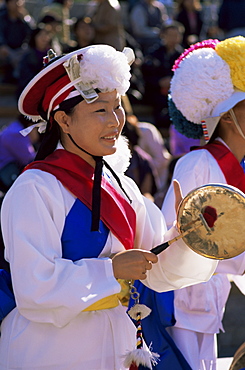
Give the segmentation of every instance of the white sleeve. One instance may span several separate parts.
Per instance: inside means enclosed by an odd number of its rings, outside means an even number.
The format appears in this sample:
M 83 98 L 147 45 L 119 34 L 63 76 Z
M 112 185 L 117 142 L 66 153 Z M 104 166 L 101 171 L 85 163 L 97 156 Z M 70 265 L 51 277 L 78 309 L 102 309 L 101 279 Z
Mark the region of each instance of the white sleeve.
M 158 262 L 152 266 L 152 270 L 147 271 L 147 279 L 141 282 L 152 289 L 161 292 L 176 289 L 206 281 L 211 277 L 215 270 L 217 265 L 217 261 L 206 258 L 194 252 L 180 239 L 172 244 L 164 251 L 158 255 Z M 137 248 L 149 250 L 165 241 L 168 241 L 180 234 L 174 226 L 167 232 L 165 221 L 161 211 L 153 202 L 141 195 L 138 189 L 131 179 L 124 179 L 133 187 L 134 191 L 130 194 L 139 200 L 134 207 L 137 215 L 137 231 L 135 241 L 135 247 Z
M 221 260 L 220 260 L 216 270 L 215 272 L 218 273 L 223 273 L 237 275 L 243 275 L 245 271 L 245 251 L 237 256 L 229 259 Z
M 120 291 L 120 287 L 113 274 L 111 258 L 84 259 L 75 264 L 70 260 L 62 258 L 61 235 L 66 214 L 64 196 L 66 191 L 54 176 L 46 173 L 38 174 L 43 171 L 29 170 L 19 177 L 5 197 L 2 207 L 1 219 L 3 233 L 6 249 L 6 258 L 10 263 L 13 285 L 17 306 L 21 314 L 29 320 L 44 323 L 51 323 L 56 326 L 61 327 L 65 325 L 83 310 L 100 299 Z
M 152 289 L 161 292 L 163 291 L 179 289 L 188 286 L 209 280 L 216 268 L 218 261 L 216 260 L 206 258 L 194 252 L 184 243 L 182 239 L 180 239 L 173 243 L 165 250 L 158 255 L 159 260 L 157 264 L 154 264 L 152 270 L 147 272 L 147 279 L 142 281 L 146 285 Z M 168 241 L 179 235 L 179 234 L 174 226 L 166 232 L 164 236 L 164 241 Z

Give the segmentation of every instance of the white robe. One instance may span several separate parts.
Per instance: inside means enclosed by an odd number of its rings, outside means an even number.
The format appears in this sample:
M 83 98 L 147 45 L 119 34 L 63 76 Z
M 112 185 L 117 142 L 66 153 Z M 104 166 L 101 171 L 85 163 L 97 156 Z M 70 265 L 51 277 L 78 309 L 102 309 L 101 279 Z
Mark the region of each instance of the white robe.
M 245 269 L 245 253 L 234 258 L 220 261 L 213 277 L 207 282 L 183 289 L 174 291 L 174 304 L 176 323 L 171 332 L 175 342 L 180 349 L 187 360 L 194 370 L 203 369 L 215 369 L 215 355 L 216 351 L 211 345 L 216 345 L 214 335 L 223 329 L 222 320 L 231 285 L 226 274 L 243 274 Z M 184 197 L 189 192 L 197 187 L 210 183 L 227 183 L 223 173 L 214 157 L 205 148 L 188 153 L 178 161 L 172 179 L 176 179 L 180 182 Z M 163 202 L 162 210 L 168 229 L 172 224 L 176 217 L 174 206 L 174 197 L 172 183 Z M 192 349 L 198 347 L 195 342 L 191 343 L 190 334 L 185 330 L 198 333 L 206 333 L 210 345 L 202 351 L 201 344 L 199 349 L 201 353 L 193 355 Z M 206 360 L 210 365 L 196 365 Z M 204 335 L 201 340 L 206 340 Z M 184 329 L 181 333 L 179 329 Z M 192 339 L 197 340 L 196 336 Z
M 17 179 L 5 198 L 2 207 L 1 220 L 6 249 L 6 259 L 10 262 L 13 285 L 17 306 L 2 322 L 0 344 L 0 369 L 51 370 L 124 370 L 123 357 L 127 352 L 136 348 L 136 335 L 134 325 L 125 313 L 125 307 L 120 305 L 116 308 L 85 312 L 81 312 L 95 302 L 105 297 L 120 292 L 120 286 L 113 274 L 111 255 L 125 249 L 118 239 L 110 232 L 103 250 L 98 258 L 82 259 L 76 262 L 62 258 L 61 237 L 66 217 L 76 199 L 52 174 L 33 169 L 25 172 Z M 217 261 L 211 261 L 193 252 L 180 240 L 158 256 L 159 260 L 148 273 L 148 278 L 144 282 L 150 287 L 159 291 L 171 290 L 209 279 L 217 265 Z M 137 226 L 135 242 L 135 248 L 150 249 L 162 242 L 166 227 L 160 210 L 150 201 L 142 197 L 138 189 L 132 180 L 120 174 L 120 177 L 124 188 L 133 201 L 132 205 L 137 215 Z M 174 227 L 165 235 L 166 241 L 175 236 L 177 232 Z M 117 184 L 112 178 L 112 183 L 123 196 Z

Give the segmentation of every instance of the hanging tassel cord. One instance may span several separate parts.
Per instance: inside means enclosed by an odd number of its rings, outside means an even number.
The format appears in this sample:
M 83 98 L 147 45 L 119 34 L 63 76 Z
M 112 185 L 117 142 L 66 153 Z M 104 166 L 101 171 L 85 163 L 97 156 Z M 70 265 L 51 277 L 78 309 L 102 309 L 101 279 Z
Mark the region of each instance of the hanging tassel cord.
M 92 216 L 91 231 L 99 231 L 100 214 L 101 202 L 101 181 L 102 175 L 103 161 L 102 157 L 97 156 L 93 156 L 93 160 L 94 159 L 96 163 L 94 173 L 94 182 L 92 192 Z
M 157 364 L 159 356 L 157 353 L 153 353 L 150 349 L 144 348 L 143 335 L 141 321 L 143 319 L 149 315 L 151 311 L 151 309 L 144 305 L 139 303 L 139 299 L 140 295 L 137 291 L 136 287 L 133 286 L 133 282 L 129 280 L 129 284 L 131 297 L 135 302 L 128 312 L 129 316 L 136 321 L 135 326 L 136 324 L 136 337 L 137 343 L 135 349 L 128 352 L 125 356 L 124 366 L 132 370 L 138 370 L 138 367 L 141 365 L 151 370 L 153 365 Z
M 117 182 L 119 186 L 128 199 L 131 204 L 133 202 L 132 201 L 124 189 L 120 180 L 118 176 L 108 163 L 102 158 L 104 157 L 97 156 L 93 156 L 92 154 L 92 156 L 96 163 L 95 167 L 94 176 L 94 181 L 92 197 L 92 220 L 91 231 L 99 231 L 100 212 L 101 198 L 101 184 L 102 174 L 103 164 L 110 171 Z
M 137 312 L 136 325 L 137 331 L 137 335 L 136 340 L 137 338 L 137 345 L 136 343 L 137 350 L 139 350 L 143 348 L 143 338 L 141 322 L 141 313 L 139 312 Z M 138 366 L 134 361 L 130 366 L 129 370 L 138 370 Z
M 141 313 L 139 312 L 137 312 L 136 324 L 137 332 L 137 349 L 142 349 L 143 347 L 143 338 L 141 322 Z

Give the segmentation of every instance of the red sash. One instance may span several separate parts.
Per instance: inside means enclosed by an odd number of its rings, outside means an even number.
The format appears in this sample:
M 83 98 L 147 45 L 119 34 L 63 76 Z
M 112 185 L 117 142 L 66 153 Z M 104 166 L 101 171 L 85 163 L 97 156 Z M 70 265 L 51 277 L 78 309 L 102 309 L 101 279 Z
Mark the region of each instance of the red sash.
M 26 166 L 24 170 L 33 169 L 39 169 L 43 171 L 48 172 L 55 176 L 59 181 L 91 210 L 92 206 L 92 195 L 94 168 L 80 157 L 62 149 L 58 149 L 44 160 L 33 162 Z M 136 223 L 136 215 L 134 210 L 131 206 L 109 183 L 104 177 L 102 177 L 101 190 L 101 219 L 111 231 L 120 241 L 124 245 L 125 249 L 129 249 L 133 248 L 135 235 Z
M 205 149 L 209 151 L 218 163 L 225 177 L 228 184 L 233 186 L 239 189 L 245 193 L 245 174 L 241 166 L 236 158 L 230 150 L 225 145 L 218 141 L 215 141 L 202 147 L 195 148 L 198 149 Z

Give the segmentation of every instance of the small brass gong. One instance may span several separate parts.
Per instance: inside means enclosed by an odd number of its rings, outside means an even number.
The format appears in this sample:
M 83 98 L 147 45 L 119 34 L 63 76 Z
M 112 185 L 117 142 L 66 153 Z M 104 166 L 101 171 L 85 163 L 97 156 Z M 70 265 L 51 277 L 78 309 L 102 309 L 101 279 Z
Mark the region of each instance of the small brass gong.
M 234 257 L 242 253 L 245 249 L 245 194 L 241 191 L 233 186 L 220 184 L 209 184 L 197 188 L 186 195 L 179 206 L 177 217 L 177 225 L 180 235 L 184 233 L 183 238 L 184 242 L 193 250 L 197 253 L 209 258 L 220 259 L 226 259 Z M 208 205 L 216 210 L 217 218 L 214 224 L 211 228 L 201 220 L 203 212 Z

